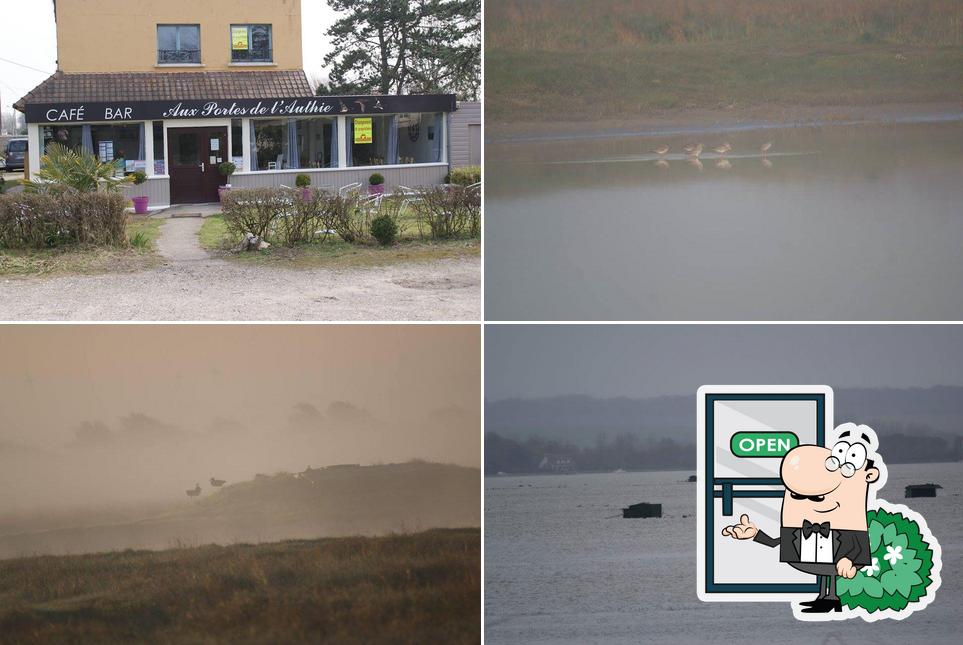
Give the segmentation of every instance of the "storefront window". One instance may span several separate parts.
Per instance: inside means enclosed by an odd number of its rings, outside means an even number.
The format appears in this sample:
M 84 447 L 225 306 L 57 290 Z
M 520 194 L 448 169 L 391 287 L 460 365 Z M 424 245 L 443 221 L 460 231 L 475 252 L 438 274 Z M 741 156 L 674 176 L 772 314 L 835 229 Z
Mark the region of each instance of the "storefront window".
M 91 133 L 92 150 L 100 161 L 106 163 L 114 163 L 120 173 L 146 170 L 145 133 L 143 124 L 129 124 L 127 125 L 94 125 L 81 127 L 90 127 Z
M 338 148 L 336 132 L 336 120 L 332 118 L 309 118 L 305 119 L 252 120 L 252 170 L 280 170 L 285 169 L 338 167 Z
M 233 119 L 231 123 L 231 161 L 235 164 L 237 171 L 243 170 L 243 134 L 242 121 L 239 119 Z
M 83 126 L 59 126 L 45 126 L 40 129 L 42 139 L 41 146 L 41 150 L 45 153 L 49 144 L 54 143 L 58 143 L 74 150 L 80 150 L 82 147 Z
M 272 35 L 272 26 L 267 24 L 259 24 L 255 25 L 231 25 L 232 62 L 273 62 Z
M 166 175 L 165 158 L 164 129 L 162 121 L 153 121 L 152 132 L 154 147 L 154 175 Z
M 349 166 L 360 166 L 385 165 L 440 162 L 442 158 L 443 132 L 443 113 L 411 113 L 349 118 Z
M 158 64 L 201 64 L 200 39 L 200 25 L 157 25 L 157 38 Z

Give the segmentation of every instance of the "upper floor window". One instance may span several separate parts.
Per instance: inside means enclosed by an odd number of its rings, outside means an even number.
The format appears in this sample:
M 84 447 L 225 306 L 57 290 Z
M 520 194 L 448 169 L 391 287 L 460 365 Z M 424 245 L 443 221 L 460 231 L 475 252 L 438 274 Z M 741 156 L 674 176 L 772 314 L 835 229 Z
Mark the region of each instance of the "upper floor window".
M 253 25 L 231 25 L 232 62 L 273 62 L 272 26 L 268 24 L 257 24 Z
M 200 25 L 157 25 L 157 36 L 158 64 L 201 64 L 200 39 Z

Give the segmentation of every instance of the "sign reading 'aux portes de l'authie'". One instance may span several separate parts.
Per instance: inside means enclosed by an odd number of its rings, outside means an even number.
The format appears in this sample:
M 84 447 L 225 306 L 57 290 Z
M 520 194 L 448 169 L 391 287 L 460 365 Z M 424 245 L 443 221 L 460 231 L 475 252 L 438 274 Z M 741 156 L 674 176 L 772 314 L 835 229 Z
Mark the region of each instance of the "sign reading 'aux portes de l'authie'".
M 110 102 L 57 103 L 53 104 L 27 104 L 26 116 L 28 123 L 69 123 L 154 120 L 162 119 L 241 118 L 363 115 L 385 113 L 434 112 L 450 112 L 456 109 L 454 94 L 439 95 L 361 96 L 258 99 Z

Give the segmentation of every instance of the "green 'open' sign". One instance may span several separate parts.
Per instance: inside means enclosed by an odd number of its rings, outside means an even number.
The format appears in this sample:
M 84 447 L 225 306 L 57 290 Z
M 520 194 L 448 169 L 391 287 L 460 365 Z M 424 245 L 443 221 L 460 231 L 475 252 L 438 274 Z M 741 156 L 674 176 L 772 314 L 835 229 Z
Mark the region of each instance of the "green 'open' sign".
M 798 438 L 793 432 L 777 431 L 749 431 L 735 433 L 730 439 L 730 447 L 733 454 L 739 457 L 759 458 L 764 457 L 782 457 L 790 450 L 800 444 Z

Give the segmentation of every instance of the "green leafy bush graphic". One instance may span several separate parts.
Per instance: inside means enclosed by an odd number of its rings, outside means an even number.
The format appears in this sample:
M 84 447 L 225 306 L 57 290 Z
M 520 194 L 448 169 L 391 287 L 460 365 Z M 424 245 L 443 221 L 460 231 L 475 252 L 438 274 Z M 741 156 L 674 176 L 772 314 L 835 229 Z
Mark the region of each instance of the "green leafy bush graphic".
M 899 611 L 926 595 L 929 587 L 932 583 L 933 551 L 931 546 L 922 535 L 918 523 L 898 512 L 877 509 L 868 511 L 867 515 L 872 565 L 863 567 L 853 579 L 839 578 L 837 582 L 839 596 L 844 606 L 853 609 L 860 607 L 871 613 L 888 609 Z

